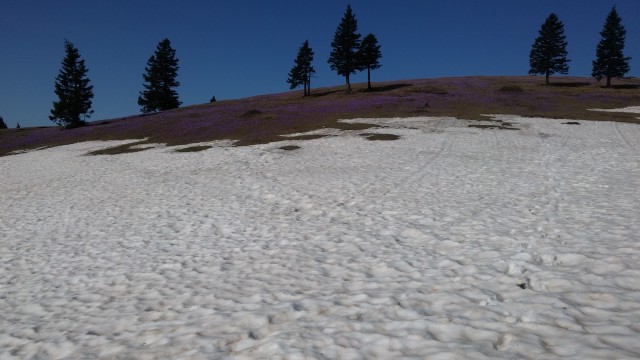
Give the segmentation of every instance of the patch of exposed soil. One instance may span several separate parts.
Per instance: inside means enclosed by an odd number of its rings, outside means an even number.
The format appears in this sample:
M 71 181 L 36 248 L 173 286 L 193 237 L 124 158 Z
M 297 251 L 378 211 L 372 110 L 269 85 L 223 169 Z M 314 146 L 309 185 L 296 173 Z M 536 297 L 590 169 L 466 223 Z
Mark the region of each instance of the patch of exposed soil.
M 150 149 L 155 148 L 155 146 L 150 146 L 146 147 L 141 145 L 148 142 L 137 142 L 135 143 L 126 144 L 108 148 L 94 151 L 88 153 L 85 155 L 116 155 L 128 153 L 132 153 L 139 152 Z
M 178 149 L 174 150 L 177 152 L 182 152 L 180 153 L 189 152 L 197 152 L 207 150 L 212 148 L 212 146 L 206 145 L 202 145 L 200 146 L 194 146 Z
M 393 134 L 387 134 L 381 133 L 383 134 L 377 133 L 364 133 L 359 135 L 366 137 L 368 140 L 373 141 L 390 141 L 397 140 L 401 137 L 400 136 Z

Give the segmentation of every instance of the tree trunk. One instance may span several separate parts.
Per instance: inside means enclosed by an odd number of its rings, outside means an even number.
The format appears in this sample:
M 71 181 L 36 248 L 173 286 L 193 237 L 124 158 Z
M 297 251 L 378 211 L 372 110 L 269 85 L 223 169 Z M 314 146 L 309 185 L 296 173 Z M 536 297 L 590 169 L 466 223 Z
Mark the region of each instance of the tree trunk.
M 609 76 L 607 76 L 607 81 L 606 86 L 608 89 L 611 85 L 611 77 Z
M 546 72 L 546 85 L 549 85 L 549 74 L 550 76 L 548 69 Z
M 309 73 L 307 80 L 308 78 L 307 83 L 307 95 L 310 96 L 311 94 L 311 84 L 310 86 L 311 82 L 311 76 Z
M 347 86 L 346 93 L 349 94 L 351 93 L 350 78 L 349 74 L 348 72 L 345 78 L 346 78 L 346 84 Z
M 371 85 L 370 76 L 370 68 L 369 66 L 367 67 L 368 73 L 368 88 L 366 89 L 370 90 L 372 89 Z

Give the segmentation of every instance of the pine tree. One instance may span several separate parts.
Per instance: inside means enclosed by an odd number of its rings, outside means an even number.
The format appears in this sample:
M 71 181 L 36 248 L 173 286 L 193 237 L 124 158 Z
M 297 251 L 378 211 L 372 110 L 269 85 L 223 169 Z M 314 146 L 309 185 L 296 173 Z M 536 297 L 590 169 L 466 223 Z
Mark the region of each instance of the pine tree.
M 596 58 L 593 62 L 592 76 L 599 81 L 604 78 L 607 80 L 606 87 L 611 87 L 611 78 L 620 78 L 630 71 L 629 63 L 630 57 L 624 57 L 623 52 L 625 44 L 626 31 L 617 12 L 615 5 L 608 15 L 602 31 L 600 33 L 601 39 L 597 46 L 596 53 Z
M 289 74 L 287 81 L 290 85 L 290 90 L 302 85 L 304 86 L 304 96 L 310 95 L 310 89 L 311 75 L 316 72 L 312 65 L 314 52 L 310 47 L 308 41 L 305 41 L 299 50 L 296 58 L 294 62 L 294 65 Z
M 544 74 L 547 86 L 549 83 L 549 76 L 557 72 L 563 74 L 567 74 L 569 69 L 566 48 L 567 44 L 564 32 L 564 25 L 554 13 L 551 13 L 546 20 L 539 31 L 539 35 L 532 46 L 530 53 L 530 67 L 529 74 L 533 75 L 538 74 Z
M 8 127 L 4 121 L 3 117 L 0 116 L 0 129 L 7 129 Z
M 175 51 L 171 46 L 169 39 L 163 39 L 157 46 L 155 53 L 149 59 L 145 68 L 146 74 L 143 74 L 144 84 L 145 90 L 141 91 L 138 99 L 138 103 L 141 107 L 141 111 L 144 113 L 173 109 L 179 107 L 181 103 L 178 96 L 177 92 L 174 88 L 178 87 L 180 84 L 176 79 L 179 67 L 178 60 L 175 56 Z
M 92 108 L 93 86 L 89 85 L 90 80 L 86 77 L 87 69 L 84 61 L 77 50 L 70 41 L 65 40 L 65 50 L 66 54 L 62 62 L 62 67 L 56 79 L 55 86 L 55 93 L 58 97 L 58 101 L 54 101 L 49 119 L 61 126 L 63 125 L 67 128 L 75 128 L 86 124 L 84 119 L 90 117 L 93 112 Z
M 371 70 L 380 68 L 382 66 L 379 62 L 380 58 L 382 57 L 380 49 L 380 45 L 378 45 L 378 41 L 374 34 L 370 33 L 363 38 L 358 54 L 359 62 L 363 69 L 367 69 L 368 86 L 367 89 L 372 90 L 370 76 Z
M 351 93 L 350 75 L 355 73 L 363 69 L 357 57 L 357 51 L 359 50 L 361 41 L 361 35 L 357 33 L 357 21 L 350 6 L 348 5 L 345 13 L 335 33 L 331 44 L 332 50 L 328 60 L 331 70 L 335 71 L 340 75 L 345 77 L 347 89 L 347 93 Z

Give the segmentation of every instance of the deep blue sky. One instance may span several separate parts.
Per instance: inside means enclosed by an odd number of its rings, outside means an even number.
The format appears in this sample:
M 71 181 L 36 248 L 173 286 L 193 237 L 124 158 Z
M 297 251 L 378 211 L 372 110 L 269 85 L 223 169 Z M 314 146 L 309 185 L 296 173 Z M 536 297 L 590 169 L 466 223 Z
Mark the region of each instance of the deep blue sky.
M 137 100 L 147 59 L 152 55 L 158 42 L 166 37 L 170 39 L 180 61 L 178 92 L 184 105 L 203 103 L 215 95 L 218 100 L 245 97 L 260 94 L 288 91 L 287 76 L 300 45 L 308 39 L 315 53 L 316 78 L 311 81 L 313 87 L 343 84 L 343 78 L 330 71 L 327 61 L 334 32 L 349 2 L 356 14 L 360 34 L 375 33 L 382 46 L 382 68 L 372 73 L 372 81 L 472 75 L 527 75 L 529 51 L 541 25 L 551 12 L 555 12 L 565 25 L 570 63 L 570 76 L 589 76 L 597 42 L 607 13 L 615 3 L 627 30 L 626 56 L 632 56 L 630 77 L 640 72 L 640 0 L 447 0 L 414 0 L 392 1 L 382 0 L 322 1 L 288 0 L 261 1 L 253 0 L 204 1 L 134 0 L 88 1 L 72 0 L 0 0 L 0 114 L 10 127 L 53 125 L 48 118 L 54 96 L 53 85 L 63 57 L 65 38 L 73 42 L 86 62 L 94 92 L 92 121 L 140 113 Z M 353 82 L 366 82 L 366 73 L 354 75 Z

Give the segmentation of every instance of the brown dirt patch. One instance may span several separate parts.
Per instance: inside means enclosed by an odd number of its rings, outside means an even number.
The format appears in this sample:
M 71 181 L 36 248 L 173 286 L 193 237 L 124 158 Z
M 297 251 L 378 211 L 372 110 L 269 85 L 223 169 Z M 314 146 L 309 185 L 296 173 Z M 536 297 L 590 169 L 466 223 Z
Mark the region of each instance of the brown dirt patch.
M 99 150 L 93 151 L 86 154 L 87 155 L 116 155 L 128 153 L 132 153 L 139 152 L 150 149 L 155 148 L 154 146 L 147 146 L 149 147 L 139 146 L 147 143 L 149 143 L 145 141 L 143 142 L 138 142 L 127 144 L 117 146 Z
M 279 148 L 280 149 L 287 151 L 290 151 L 299 149 L 302 147 L 295 145 L 287 145 Z
M 199 146 L 194 146 L 178 149 L 174 150 L 177 152 L 183 153 L 188 152 L 197 152 L 207 150 L 212 148 L 212 146 L 206 145 L 203 145 Z
M 401 137 L 398 135 L 393 134 L 377 133 L 364 133 L 359 135 L 366 137 L 368 140 L 373 141 L 390 141 L 397 140 Z

